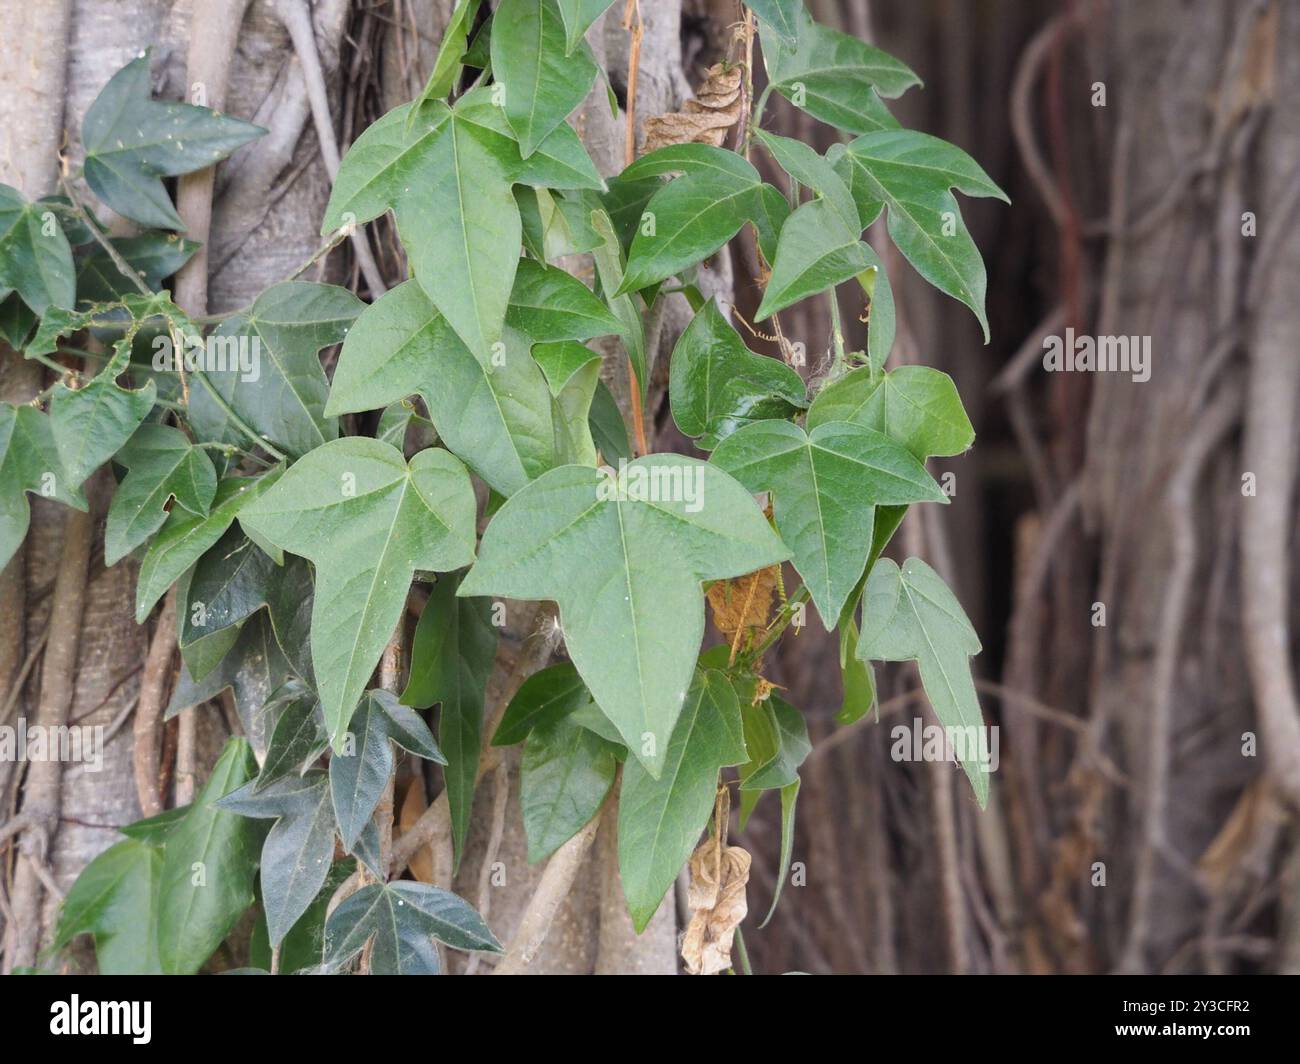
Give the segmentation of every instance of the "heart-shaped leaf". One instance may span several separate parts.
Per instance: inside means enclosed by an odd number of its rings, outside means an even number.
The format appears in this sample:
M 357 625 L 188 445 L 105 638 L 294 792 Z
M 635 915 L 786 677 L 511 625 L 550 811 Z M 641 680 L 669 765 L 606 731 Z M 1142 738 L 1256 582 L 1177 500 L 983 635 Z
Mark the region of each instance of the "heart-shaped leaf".
M 551 471 L 519 491 L 497 512 L 483 537 L 478 561 L 460 586 L 459 593 L 557 601 L 569 654 L 597 701 L 629 748 L 658 779 L 670 738 L 690 681 L 704 627 L 702 580 L 736 576 L 783 560 L 788 554 L 745 489 L 716 467 L 685 457 L 667 454 L 644 457 L 624 467 L 617 478 L 587 467 L 567 466 Z
M 311 626 L 312 662 L 331 740 L 337 750 L 366 684 L 401 616 L 412 575 L 416 569 L 445 572 L 468 565 L 474 553 L 475 500 L 467 471 L 448 451 L 429 447 L 407 462 L 393 446 L 365 438 L 345 438 L 318 447 L 294 464 L 278 482 L 239 515 L 241 524 L 286 551 L 305 557 L 316 565 L 316 584 Z
M 800 376 L 784 362 L 752 353 L 722 314 L 715 300 L 710 302 L 698 312 L 677 343 L 671 358 L 669 395 L 673 419 L 686 436 L 699 437 L 697 445 L 709 451 L 738 428 L 752 422 L 772 418 L 790 418 L 806 405 L 806 388 Z
M 752 491 L 773 493 L 775 522 L 828 630 L 836 627 L 843 606 L 863 574 L 871 548 L 876 507 L 923 501 L 949 501 L 915 456 L 884 434 L 846 422 L 825 422 L 809 433 L 787 421 L 768 421 L 750 425 L 724 440 L 711 459 Z

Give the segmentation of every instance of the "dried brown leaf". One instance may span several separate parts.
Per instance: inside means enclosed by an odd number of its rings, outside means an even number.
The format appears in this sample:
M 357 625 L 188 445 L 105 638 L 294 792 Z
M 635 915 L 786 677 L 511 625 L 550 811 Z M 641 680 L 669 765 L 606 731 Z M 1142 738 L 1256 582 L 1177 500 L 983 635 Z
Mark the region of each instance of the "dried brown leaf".
M 720 147 L 731 129 L 740 121 L 742 110 L 742 72 L 739 66 L 725 67 L 718 63 L 710 69 L 695 98 L 686 102 L 681 111 L 648 118 L 644 122 L 643 155 L 671 144 L 700 143 Z
M 719 580 L 708 588 L 707 597 L 715 625 L 731 642 L 740 630 L 753 631 L 766 629 L 771 617 L 772 602 L 779 575 L 779 567 L 774 565 L 730 580 Z

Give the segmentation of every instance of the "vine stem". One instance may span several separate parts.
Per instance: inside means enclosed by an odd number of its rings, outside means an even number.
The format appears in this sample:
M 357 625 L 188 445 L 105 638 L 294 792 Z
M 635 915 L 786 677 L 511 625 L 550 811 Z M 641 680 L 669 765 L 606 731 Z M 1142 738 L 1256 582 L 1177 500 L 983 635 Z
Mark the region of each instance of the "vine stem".
M 792 622 L 799 611 L 799 607 L 810 599 L 810 593 L 806 585 L 802 585 L 789 596 L 781 612 L 769 627 L 761 641 L 745 655 L 745 661 L 750 664 L 759 660 L 770 647 L 775 644 Z
M 78 216 L 89 230 L 121 274 L 133 283 L 140 294 L 151 297 L 155 294 L 112 244 L 101 232 L 76 195 L 65 173 L 60 178 L 60 183 Z M 201 370 L 194 369 L 193 378 L 204 386 L 210 396 L 235 428 L 279 461 L 287 461 L 287 455 L 258 433 L 241 418 Z M 296 272 L 300 273 L 344 238 L 338 234 Z M 181 354 L 173 336 L 173 345 L 178 348 L 178 360 Z M 207 320 L 196 317 L 195 321 Z

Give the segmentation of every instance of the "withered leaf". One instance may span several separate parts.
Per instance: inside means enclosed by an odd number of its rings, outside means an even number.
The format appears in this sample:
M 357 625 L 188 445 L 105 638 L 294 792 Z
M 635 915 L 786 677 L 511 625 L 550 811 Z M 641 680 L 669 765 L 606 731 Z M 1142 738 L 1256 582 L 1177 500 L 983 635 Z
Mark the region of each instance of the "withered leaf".
M 711 67 L 695 98 L 686 102 L 681 111 L 648 118 L 644 124 L 644 139 L 642 155 L 669 145 L 688 143 L 699 143 L 721 147 L 729 130 L 739 122 L 742 110 L 742 70 L 737 65 L 726 69 L 721 63 Z

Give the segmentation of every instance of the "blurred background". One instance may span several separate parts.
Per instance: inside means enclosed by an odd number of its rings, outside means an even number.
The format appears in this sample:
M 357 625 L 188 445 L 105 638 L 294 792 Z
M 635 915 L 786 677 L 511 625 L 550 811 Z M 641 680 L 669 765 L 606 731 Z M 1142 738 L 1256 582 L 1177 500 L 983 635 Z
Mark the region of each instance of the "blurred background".
M 978 434 L 971 453 L 933 464 L 956 475 L 951 508 L 916 507 L 890 552 L 925 556 L 951 582 L 984 641 L 976 665 L 985 716 L 999 726 L 1001 764 L 984 814 L 955 769 L 891 761 L 889 729 L 923 714 L 914 671 L 894 665 L 878 672 L 882 718 L 839 728 L 838 643 L 813 624 L 784 646 L 774 676 L 808 715 L 817 745 L 803 771 L 794 860 L 806 862 L 807 886 L 787 890 L 771 925 L 746 937 L 757 968 L 770 971 L 1221 972 L 1300 970 L 1300 857 L 1294 817 L 1300 749 L 1296 688 L 1296 469 L 1300 350 L 1300 4 L 1292 2 L 934 0 L 809 2 L 818 19 L 867 38 L 910 64 L 927 84 L 893 104 L 902 122 L 963 146 L 1012 197 L 1011 209 L 990 200 L 962 200 L 962 210 L 988 266 L 989 345 L 969 311 L 926 286 L 896 254 L 887 261 L 899 301 L 900 342 L 890 362 L 924 362 L 954 376 Z M 1076 335 L 1150 337 L 1150 380 L 1138 383 L 1125 373 L 1045 372 L 1043 338 Z M 769 800 L 741 836 L 754 851 L 760 916 L 778 859 L 779 810 Z M 771 120 L 780 131 L 828 147 L 826 131 L 781 101 Z M 829 341 L 794 307 L 782 324 L 818 351 Z M 737 277 L 738 304 L 758 302 L 752 278 Z

